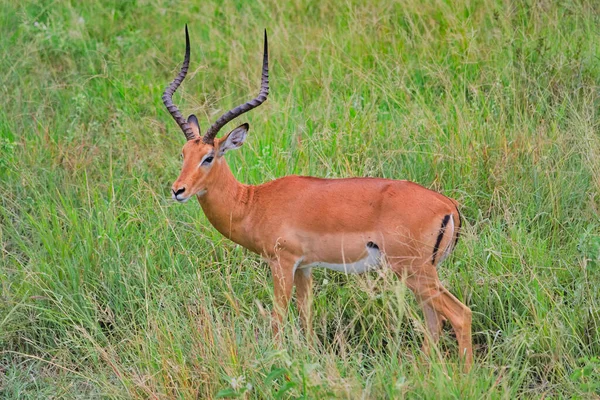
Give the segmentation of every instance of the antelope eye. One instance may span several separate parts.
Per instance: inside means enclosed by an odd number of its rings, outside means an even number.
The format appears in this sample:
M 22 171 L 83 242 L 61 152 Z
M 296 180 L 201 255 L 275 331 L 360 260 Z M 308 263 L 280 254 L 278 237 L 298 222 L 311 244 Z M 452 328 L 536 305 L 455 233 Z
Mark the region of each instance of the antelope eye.
M 202 162 L 202 165 L 208 165 L 212 162 L 214 158 L 213 156 L 208 156 L 210 157 L 206 157 Z

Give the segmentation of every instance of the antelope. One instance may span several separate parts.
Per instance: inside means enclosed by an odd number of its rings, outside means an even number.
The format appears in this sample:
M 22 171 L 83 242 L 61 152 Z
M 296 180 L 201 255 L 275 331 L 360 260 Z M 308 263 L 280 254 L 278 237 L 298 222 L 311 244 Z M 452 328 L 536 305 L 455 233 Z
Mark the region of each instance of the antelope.
M 265 29 L 261 85 L 257 97 L 225 113 L 201 136 L 198 118 L 192 114 L 186 120 L 171 98 L 186 76 L 190 60 L 190 41 L 186 24 L 186 46 L 184 60 L 180 72 L 165 90 L 161 100 L 183 132 L 187 141 L 182 150 L 183 163 L 180 174 L 172 186 L 172 198 L 183 204 L 195 195 L 207 218 L 214 228 L 230 240 L 261 256 L 270 266 L 274 288 L 273 329 L 275 338 L 279 337 L 280 327 L 295 285 L 300 318 L 305 333 L 310 334 L 310 305 L 312 290 L 311 269 L 321 267 L 346 273 L 362 273 L 386 266 L 402 279 L 415 295 L 422 309 L 427 330 L 423 344 L 424 352 L 439 340 L 443 322 L 448 320 L 456 333 L 460 355 L 467 371 L 472 364 L 471 311 L 445 288 L 438 278 L 437 267 L 453 250 L 458 240 L 461 220 L 457 202 L 441 194 L 409 181 L 362 177 L 338 179 L 327 179 L 305 176 L 285 176 L 257 186 L 242 184 L 234 177 L 225 159 L 225 153 L 243 146 L 250 126 L 246 122 L 219 138 L 215 138 L 221 128 L 237 117 L 261 105 L 269 95 L 267 34 Z

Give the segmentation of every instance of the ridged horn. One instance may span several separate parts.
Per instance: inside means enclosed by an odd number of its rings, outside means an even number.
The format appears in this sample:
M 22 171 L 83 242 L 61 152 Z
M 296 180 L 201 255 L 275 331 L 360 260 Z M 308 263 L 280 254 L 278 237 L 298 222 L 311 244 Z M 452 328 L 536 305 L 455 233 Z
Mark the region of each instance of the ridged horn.
M 185 136 L 188 141 L 196 138 L 192 129 L 183 116 L 177 106 L 173 103 L 172 98 L 173 95 L 180 85 L 186 76 L 188 71 L 190 59 L 190 43 L 187 25 L 185 25 L 186 45 L 185 56 L 181 70 L 177 76 L 165 90 L 162 96 L 162 101 L 174 119 L 182 130 Z
M 215 137 L 222 127 L 235 118 L 261 105 L 266 100 L 269 93 L 268 78 L 268 46 L 267 33 L 265 28 L 264 37 L 264 48 L 262 74 L 261 85 L 260 91 L 258 96 L 250 101 L 235 108 L 225 113 L 209 128 L 203 138 L 203 141 L 208 144 L 214 144 Z

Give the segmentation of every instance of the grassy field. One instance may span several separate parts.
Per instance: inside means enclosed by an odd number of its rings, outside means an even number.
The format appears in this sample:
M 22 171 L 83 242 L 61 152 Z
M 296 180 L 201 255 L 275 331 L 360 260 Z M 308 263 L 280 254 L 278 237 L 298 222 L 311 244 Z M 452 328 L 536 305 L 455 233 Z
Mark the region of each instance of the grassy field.
M 291 398 L 471 398 L 560 397 L 598 398 L 600 391 L 600 7 L 596 1 L 556 2 L 543 0 L 325 1 L 302 0 L 245 2 L 179 1 L 0 1 L 0 397 L 5 398 Z M 420 353 L 424 320 L 410 292 L 392 275 L 347 276 L 322 270 L 315 273 L 314 324 L 317 340 L 307 344 L 293 308 L 286 322 L 284 348 L 275 347 L 269 330 L 272 289 L 268 267 L 257 256 L 221 237 L 209 224 L 196 201 L 181 205 L 170 200 L 170 186 L 178 174 L 183 136 L 161 103 L 160 94 L 179 68 L 184 54 L 184 24 L 189 23 L 192 45 L 192 71 L 174 98 L 184 113 L 197 113 L 204 128 L 225 110 L 258 93 L 263 29 L 268 28 L 271 53 L 271 95 L 265 105 L 238 120 L 252 125 L 245 148 L 227 156 L 239 181 L 256 184 L 291 173 L 329 177 L 374 176 L 412 180 L 459 200 L 465 221 L 464 234 L 453 256 L 440 267 L 440 276 L 448 288 L 473 310 L 475 365 L 469 375 L 461 372 L 452 331 L 447 326 L 437 353 L 428 363 Z

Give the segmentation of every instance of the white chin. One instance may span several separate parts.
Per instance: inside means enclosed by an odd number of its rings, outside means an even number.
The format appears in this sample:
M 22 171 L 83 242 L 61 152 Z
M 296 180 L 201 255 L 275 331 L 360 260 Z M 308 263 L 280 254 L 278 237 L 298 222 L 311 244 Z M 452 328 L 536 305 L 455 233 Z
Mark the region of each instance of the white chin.
M 207 191 L 205 189 L 200 191 L 196 194 L 199 197 L 204 196 L 202 195 L 206 194 Z
M 180 203 L 184 203 L 188 201 L 190 198 L 191 197 L 183 198 L 179 198 L 173 195 L 172 194 L 172 199 Z

